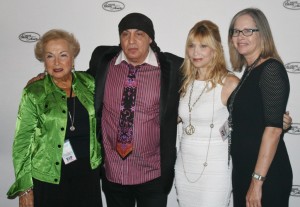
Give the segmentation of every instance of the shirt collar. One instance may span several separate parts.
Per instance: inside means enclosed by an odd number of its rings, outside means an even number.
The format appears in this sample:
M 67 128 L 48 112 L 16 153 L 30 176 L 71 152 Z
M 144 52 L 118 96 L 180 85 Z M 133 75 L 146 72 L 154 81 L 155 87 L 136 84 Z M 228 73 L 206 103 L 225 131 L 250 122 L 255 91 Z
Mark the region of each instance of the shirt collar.
M 158 67 L 158 64 L 155 53 L 153 51 L 150 47 L 149 50 L 149 52 L 146 58 L 143 63 L 146 63 L 153 66 Z M 128 64 L 128 61 L 123 51 L 123 49 L 119 54 L 116 60 L 115 65 L 116 65 L 120 64 L 123 60 L 127 62 Z

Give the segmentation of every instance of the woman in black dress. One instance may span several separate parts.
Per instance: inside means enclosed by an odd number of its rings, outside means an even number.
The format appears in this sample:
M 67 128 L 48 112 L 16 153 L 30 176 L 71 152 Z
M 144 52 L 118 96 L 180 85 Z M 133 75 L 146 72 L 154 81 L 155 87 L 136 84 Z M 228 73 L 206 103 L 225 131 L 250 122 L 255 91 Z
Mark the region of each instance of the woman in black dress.
M 245 66 L 246 68 L 243 76 L 239 84 L 231 96 L 228 102 L 229 118 L 229 126 L 232 130 L 231 137 L 231 145 L 230 149 L 233 162 L 233 172 L 232 176 L 233 188 L 234 206 L 239 207 L 245 206 L 250 207 L 283 207 L 288 206 L 289 196 L 292 185 L 292 171 L 286 147 L 283 139 L 282 120 L 282 116 L 285 112 L 289 94 L 289 82 L 287 73 L 276 49 L 268 22 L 264 14 L 259 9 L 251 8 L 247 8 L 237 13 L 233 18 L 230 25 L 228 38 L 231 62 L 234 70 L 240 70 Z

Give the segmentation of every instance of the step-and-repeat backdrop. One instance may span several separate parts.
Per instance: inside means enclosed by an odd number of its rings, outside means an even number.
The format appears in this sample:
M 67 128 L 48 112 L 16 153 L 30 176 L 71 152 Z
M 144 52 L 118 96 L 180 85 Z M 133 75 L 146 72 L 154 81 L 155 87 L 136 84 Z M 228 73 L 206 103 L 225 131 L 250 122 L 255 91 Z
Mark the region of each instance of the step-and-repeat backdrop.
M 17 111 L 22 90 L 28 80 L 44 70 L 43 64 L 34 59 L 33 48 L 40 35 L 53 28 L 59 28 L 64 29 L 75 34 L 81 45 L 81 51 L 76 60 L 75 66 L 77 70 L 84 70 L 88 67 L 89 59 L 94 48 L 99 45 L 115 45 L 119 44 L 117 25 L 123 16 L 131 12 L 138 12 L 143 13 L 150 17 L 154 24 L 156 35 L 156 41 L 162 50 L 170 52 L 180 56 L 184 56 L 184 45 L 188 31 L 196 22 L 206 19 L 211 20 L 219 25 L 227 60 L 228 61 L 227 33 L 230 20 L 236 12 L 247 7 L 256 7 L 261 9 L 268 17 L 277 47 L 286 67 L 290 79 L 291 89 L 288 108 L 293 118 L 293 124 L 291 130 L 285 135 L 285 139 L 289 153 L 294 173 L 293 187 L 290 199 L 290 207 L 300 207 L 300 160 L 299 156 L 300 142 L 300 108 L 299 104 L 300 98 L 300 39 L 300 0 L 254 0 L 250 1 L 232 0 L 151 0 L 122 0 L 116 1 L 94 0 L 85 1 L 79 0 L 55 0 L 47 1 L 27 0 L 23 1 L 15 0 L 1 0 L 0 5 L 0 95 L 1 99 L 0 118 L 0 207 L 11 207 L 19 205 L 17 200 L 7 200 L 6 192 L 14 180 L 11 152 Z M 169 197 L 168 207 L 177 207 L 176 194 L 173 187 Z

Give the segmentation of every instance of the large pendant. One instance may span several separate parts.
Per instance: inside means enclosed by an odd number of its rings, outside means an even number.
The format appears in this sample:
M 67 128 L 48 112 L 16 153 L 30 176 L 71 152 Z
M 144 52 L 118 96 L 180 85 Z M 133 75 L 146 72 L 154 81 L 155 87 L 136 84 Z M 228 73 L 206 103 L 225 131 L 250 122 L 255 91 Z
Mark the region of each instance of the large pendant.
M 75 127 L 74 126 L 70 126 L 70 131 L 75 131 Z
M 192 135 L 195 131 L 195 129 L 193 125 L 189 124 L 185 129 L 186 134 L 188 135 Z

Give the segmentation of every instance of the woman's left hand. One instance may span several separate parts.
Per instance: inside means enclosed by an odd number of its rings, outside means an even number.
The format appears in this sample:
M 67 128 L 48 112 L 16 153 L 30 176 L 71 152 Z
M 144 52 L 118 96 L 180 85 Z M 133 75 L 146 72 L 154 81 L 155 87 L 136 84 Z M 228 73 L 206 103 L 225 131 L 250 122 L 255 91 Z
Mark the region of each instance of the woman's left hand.
M 263 181 L 259 181 L 259 180 L 252 179 L 251 183 L 246 196 L 246 207 L 262 207 L 261 203 L 262 193 L 262 189 Z

